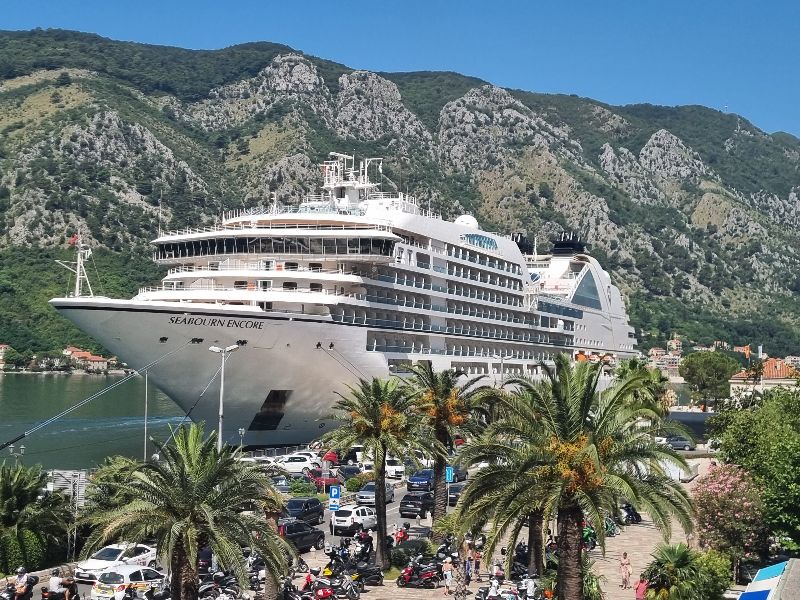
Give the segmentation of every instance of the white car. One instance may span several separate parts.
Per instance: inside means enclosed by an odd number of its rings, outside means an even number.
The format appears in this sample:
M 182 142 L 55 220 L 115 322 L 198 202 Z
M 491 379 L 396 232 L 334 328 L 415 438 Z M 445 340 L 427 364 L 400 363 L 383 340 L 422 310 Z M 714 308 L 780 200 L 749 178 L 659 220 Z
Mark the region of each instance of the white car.
M 288 473 L 297 475 L 306 473 L 312 469 L 321 468 L 319 460 L 313 460 L 309 457 L 304 455 L 288 455 L 290 456 L 281 457 L 277 460 L 276 464 L 288 472 Z
M 335 512 L 331 520 L 330 527 L 332 535 L 339 535 L 343 533 L 351 535 L 361 530 L 375 529 L 377 526 L 377 515 L 373 508 L 367 506 L 345 505 Z
M 405 475 L 405 466 L 403 462 L 397 459 L 391 458 L 386 460 L 385 468 L 386 472 L 386 477 L 394 479 L 403 479 Z
M 124 543 L 108 545 L 94 553 L 89 559 L 78 563 L 75 568 L 75 577 L 76 581 L 92 582 L 96 581 L 101 573 L 112 567 L 127 565 L 147 566 L 152 569 L 156 567 L 156 549 L 147 545 L 122 542 Z
M 91 600 L 122 600 L 128 588 L 133 588 L 140 599 L 151 586 L 162 587 L 165 575 L 151 568 L 134 565 L 121 565 L 109 569 L 101 573 L 91 589 Z

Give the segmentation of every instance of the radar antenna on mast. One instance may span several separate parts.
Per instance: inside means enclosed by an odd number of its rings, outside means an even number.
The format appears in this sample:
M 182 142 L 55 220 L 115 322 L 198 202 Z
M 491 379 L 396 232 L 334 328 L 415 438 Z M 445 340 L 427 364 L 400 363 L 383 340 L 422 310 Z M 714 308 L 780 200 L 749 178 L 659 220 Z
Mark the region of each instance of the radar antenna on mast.
M 76 275 L 73 297 L 83 297 L 83 285 L 85 284 L 89 292 L 87 297 L 94 297 L 92 288 L 84 266 L 85 261 L 92 255 L 92 251 L 90 247 L 82 242 L 82 237 L 79 231 L 68 240 L 69 246 L 75 246 L 77 251 L 76 261 L 72 262 L 57 260 L 55 261 L 59 264 Z

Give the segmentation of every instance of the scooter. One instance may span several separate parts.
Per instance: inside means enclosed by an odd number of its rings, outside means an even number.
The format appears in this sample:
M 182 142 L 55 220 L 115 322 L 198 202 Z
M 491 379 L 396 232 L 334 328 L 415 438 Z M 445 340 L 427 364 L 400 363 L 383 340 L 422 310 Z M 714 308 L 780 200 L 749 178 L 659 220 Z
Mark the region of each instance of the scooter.
M 621 508 L 630 518 L 633 523 L 641 523 L 642 518 L 639 512 L 629 503 L 624 503 Z
M 47 586 L 43 586 L 40 588 L 42 600 L 64 600 L 65 596 L 65 592 L 57 592 L 51 591 Z M 72 577 L 66 577 L 62 580 L 62 584 L 65 589 L 70 592 L 70 598 L 79 598 L 80 594 L 77 585 Z
M 441 579 L 439 566 L 435 564 L 425 565 L 421 565 L 422 555 L 412 558 L 408 565 L 402 571 L 396 581 L 397 587 L 434 588 L 438 587 Z
M 160 591 L 156 585 L 151 585 L 148 589 L 144 594 L 144 598 L 147 600 L 169 600 L 171 596 L 170 588 L 168 583 L 165 583 Z
M 27 577 L 25 589 L 24 593 L 17 595 L 16 588 L 13 582 L 8 583 L 5 590 L 0 593 L 0 599 L 5 600 L 27 600 L 31 600 L 33 589 L 34 587 L 40 580 L 38 576 L 28 575 Z
M 330 579 L 323 577 L 319 577 L 313 582 L 312 587 L 314 598 L 320 600 L 328 598 L 333 598 L 351 600 L 358 600 L 360 597 L 360 591 L 355 585 L 350 577 L 345 575 L 336 578 Z
M 311 591 L 304 592 L 297 589 L 292 582 L 291 578 L 287 577 L 282 580 L 280 600 L 313 600 L 314 597 Z

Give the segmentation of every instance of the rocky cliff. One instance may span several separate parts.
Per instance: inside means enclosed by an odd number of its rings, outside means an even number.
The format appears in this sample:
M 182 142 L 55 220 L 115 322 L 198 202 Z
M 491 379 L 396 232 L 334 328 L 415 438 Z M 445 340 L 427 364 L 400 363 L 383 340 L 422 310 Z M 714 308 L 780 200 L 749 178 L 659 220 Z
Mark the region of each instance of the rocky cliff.
M 471 211 L 486 228 L 503 232 L 522 231 L 543 241 L 563 231 L 580 232 L 626 293 L 644 346 L 658 341 L 676 329 L 698 340 L 764 343 L 775 352 L 800 352 L 795 294 L 800 290 L 800 140 L 787 134 L 766 134 L 738 116 L 701 107 L 609 106 L 589 99 L 508 90 L 453 73 L 373 73 L 351 69 L 272 44 L 252 44 L 207 53 L 116 42 L 70 31 L 0 32 L 0 245 L 2 254 L 56 252 L 80 225 L 96 245 L 139 261 L 149 254 L 147 243 L 159 228 L 211 223 L 224 208 L 270 202 L 296 203 L 319 184 L 318 162 L 332 149 L 386 157 L 383 186 L 408 189 L 449 217 Z M 0 324 L 0 338 L 33 349 L 47 346 L 36 325 L 11 330 Z M 3 321 L 23 319 L 12 306 L 0 305 Z M 15 269 L 5 260 L 6 279 Z

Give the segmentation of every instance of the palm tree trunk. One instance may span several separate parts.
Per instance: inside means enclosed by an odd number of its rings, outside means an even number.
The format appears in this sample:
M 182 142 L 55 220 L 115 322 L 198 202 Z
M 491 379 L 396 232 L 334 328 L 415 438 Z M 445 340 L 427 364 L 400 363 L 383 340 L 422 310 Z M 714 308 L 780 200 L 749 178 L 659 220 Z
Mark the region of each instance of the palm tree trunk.
M 467 595 L 466 576 L 464 560 L 462 552 L 458 552 L 458 557 L 455 561 L 453 572 L 453 588 L 452 592 L 455 600 L 466 600 Z
M 264 591 L 264 596 L 265 600 L 277 600 L 279 592 L 278 580 L 268 568 L 265 572 Z M 267 522 L 272 529 L 277 532 L 278 528 L 277 523 L 280 517 L 280 513 L 265 511 L 265 515 Z
M 381 566 L 384 571 L 390 568 L 389 554 L 386 550 L 385 545 L 385 539 L 387 535 L 386 500 L 386 489 L 385 491 L 386 477 L 385 464 L 386 454 L 385 449 L 379 448 L 376 453 L 375 470 L 375 502 L 377 521 L 377 536 L 375 548 L 376 564 Z
M 528 515 L 528 547 L 529 553 L 528 570 L 529 574 L 536 574 L 540 576 L 544 573 L 543 522 L 543 511 L 537 510 Z
M 558 518 L 560 529 L 558 539 L 558 549 L 559 563 L 557 585 L 557 600 L 574 600 L 582 598 L 583 592 L 581 564 L 581 548 L 582 536 L 581 525 L 583 518 L 582 510 L 576 505 L 565 505 L 558 513 Z
M 176 547 L 176 557 L 174 561 L 177 565 L 177 572 L 180 589 L 180 593 L 178 597 L 181 600 L 198 600 L 198 577 L 195 566 L 191 565 L 184 547 L 180 542 Z M 176 577 L 173 572 L 173 585 Z
M 447 500 L 446 465 L 446 456 L 438 455 L 434 456 L 434 466 L 433 470 L 434 482 L 434 507 L 432 519 L 434 521 L 446 515 Z M 449 441 L 446 428 L 437 428 L 435 431 L 436 440 L 446 449 Z M 437 541 L 443 536 L 434 534 L 434 539 Z
M 182 545 L 177 547 L 170 560 L 170 598 L 181 598 L 181 590 L 180 555 L 182 552 Z

